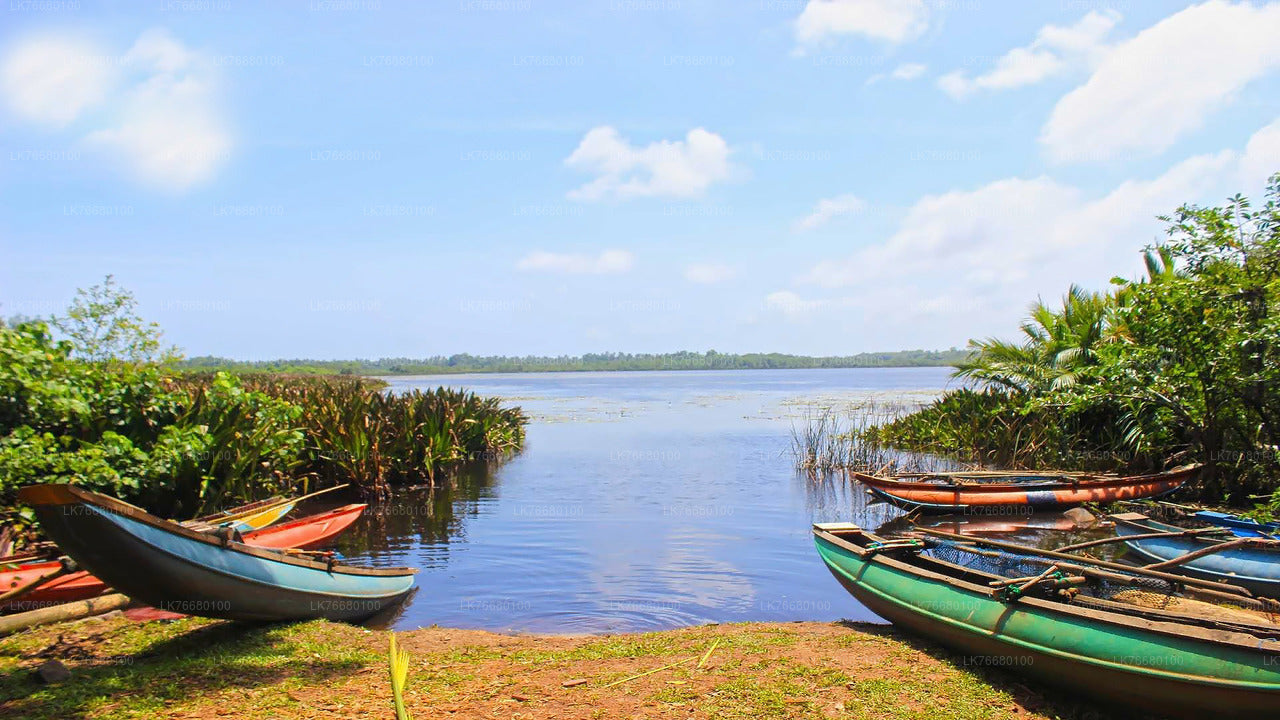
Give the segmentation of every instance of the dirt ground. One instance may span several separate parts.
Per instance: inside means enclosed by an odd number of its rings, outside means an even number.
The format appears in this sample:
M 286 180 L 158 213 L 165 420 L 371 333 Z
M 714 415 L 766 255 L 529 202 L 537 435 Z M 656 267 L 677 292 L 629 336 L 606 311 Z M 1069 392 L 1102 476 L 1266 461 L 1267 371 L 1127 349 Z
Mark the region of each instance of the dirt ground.
M 412 658 L 406 701 L 414 718 L 780 718 L 1103 718 L 1105 711 L 1035 690 L 1014 675 L 902 636 L 888 627 L 847 623 L 750 623 L 694 627 L 657 633 L 607 636 L 511 636 L 471 630 L 427 628 L 396 634 Z M 388 633 L 326 622 L 257 627 L 194 619 L 135 623 L 119 616 L 105 621 L 41 628 L 0 641 L 0 717 L 327 718 L 393 718 L 386 656 Z M 48 685 L 35 677 L 34 669 L 47 660 L 60 660 L 71 672 L 70 680 Z

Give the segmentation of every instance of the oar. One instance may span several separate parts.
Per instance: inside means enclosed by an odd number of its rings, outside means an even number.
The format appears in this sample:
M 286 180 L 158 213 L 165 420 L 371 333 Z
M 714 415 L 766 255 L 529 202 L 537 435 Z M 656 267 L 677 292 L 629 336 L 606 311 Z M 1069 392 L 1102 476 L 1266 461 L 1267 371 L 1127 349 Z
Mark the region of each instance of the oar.
M 1255 597 L 1246 589 L 1238 586 L 1179 575 L 1138 567 L 1127 566 L 1082 555 L 1073 555 L 1052 550 L 1045 550 L 1019 544 L 946 532 L 919 526 L 914 526 L 917 531 L 930 535 L 970 543 L 985 545 L 1023 554 L 1037 555 L 1079 563 L 1084 563 L 1128 573 L 1152 577 L 1176 584 L 1189 585 L 1231 593 L 1250 598 Z
M 255 515 L 290 504 L 296 504 L 308 499 L 349 486 L 345 483 L 296 498 L 286 498 L 274 503 L 233 514 L 218 517 L 210 524 L 224 524 Z
M 1178 531 L 1167 531 L 1139 534 L 1127 536 L 1119 536 L 1078 543 L 1055 548 L 1055 552 L 1068 552 L 1096 546 L 1125 541 L 1166 537 L 1194 536 L 1230 533 L 1226 528 L 1204 528 L 1202 529 L 1189 529 Z

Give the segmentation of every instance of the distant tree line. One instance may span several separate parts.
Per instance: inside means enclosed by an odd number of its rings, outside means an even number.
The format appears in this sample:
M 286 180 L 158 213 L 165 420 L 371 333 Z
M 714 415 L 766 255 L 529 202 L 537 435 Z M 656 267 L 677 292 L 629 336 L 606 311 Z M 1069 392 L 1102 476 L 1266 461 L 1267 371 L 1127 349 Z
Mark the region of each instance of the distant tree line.
M 814 357 L 774 353 L 729 354 L 709 350 L 704 353 L 686 351 L 660 354 L 590 353 L 579 356 L 475 356 L 467 354 L 421 358 L 397 358 L 338 360 L 295 359 L 263 361 L 241 361 L 209 356 L 189 358 L 172 362 L 174 366 L 182 370 L 316 374 L 385 375 L 521 372 L 699 370 L 842 368 L 957 366 L 967 358 L 969 351 L 953 348 L 939 351 L 924 350 L 866 353 L 847 356 Z

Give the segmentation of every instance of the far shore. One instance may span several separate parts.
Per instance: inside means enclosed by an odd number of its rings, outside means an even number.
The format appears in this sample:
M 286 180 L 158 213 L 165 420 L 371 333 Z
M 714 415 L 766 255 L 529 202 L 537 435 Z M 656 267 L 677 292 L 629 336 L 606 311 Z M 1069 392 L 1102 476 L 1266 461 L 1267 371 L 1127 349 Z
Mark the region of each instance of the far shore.
M 853 623 L 796 622 L 707 625 L 651 633 L 592 636 L 504 635 L 484 631 L 430 627 L 395 634 L 411 658 L 406 700 L 414 718 L 793 718 L 866 717 L 922 720 L 1107 717 L 1107 710 L 1050 691 L 975 658 L 956 655 L 929 642 L 907 637 L 888 626 Z M 301 718 L 392 717 L 387 661 L 388 632 L 322 621 L 284 625 L 247 625 L 193 618 L 136 622 L 119 615 L 35 629 L 0 640 L 0 717 L 51 718 L 87 717 L 206 718 L 224 717 Z M 53 660 L 70 669 L 70 678 L 51 684 L 38 679 L 37 668 Z

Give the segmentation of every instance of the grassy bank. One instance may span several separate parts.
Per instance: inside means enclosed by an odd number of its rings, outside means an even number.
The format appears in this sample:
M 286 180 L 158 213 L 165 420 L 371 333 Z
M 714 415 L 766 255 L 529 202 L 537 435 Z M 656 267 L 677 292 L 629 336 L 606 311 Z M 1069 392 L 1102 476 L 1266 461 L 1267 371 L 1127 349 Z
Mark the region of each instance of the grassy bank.
M 479 631 L 431 628 L 397 634 L 412 658 L 406 700 L 414 717 L 618 718 L 622 717 L 771 718 L 867 717 L 918 720 L 1009 718 L 1106 718 L 1098 708 L 1054 694 L 1045 696 L 1015 676 L 976 664 L 925 642 L 905 638 L 889 627 L 841 623 L 749 623 L 695 627 L 656 633 L 609 636 L 506 636 Z M 305 718 L 391 717 L 385 632 L 323 622 L 254 627 L 197 619 L 136 623 L 116 618 L 36 629 L 0 641 L 0 717 L 53 718 L 87 717 L 186 718 L 239 717 Z M 70 680 L 47 686 L 33 678 L 33 669 L 47 659 L 59 659 L 72 670 Z M 697 658 L 674 668 L 606 687 L 613 683 L 688 658 Z M 696 663 L 714 646 L 701 669 Z

